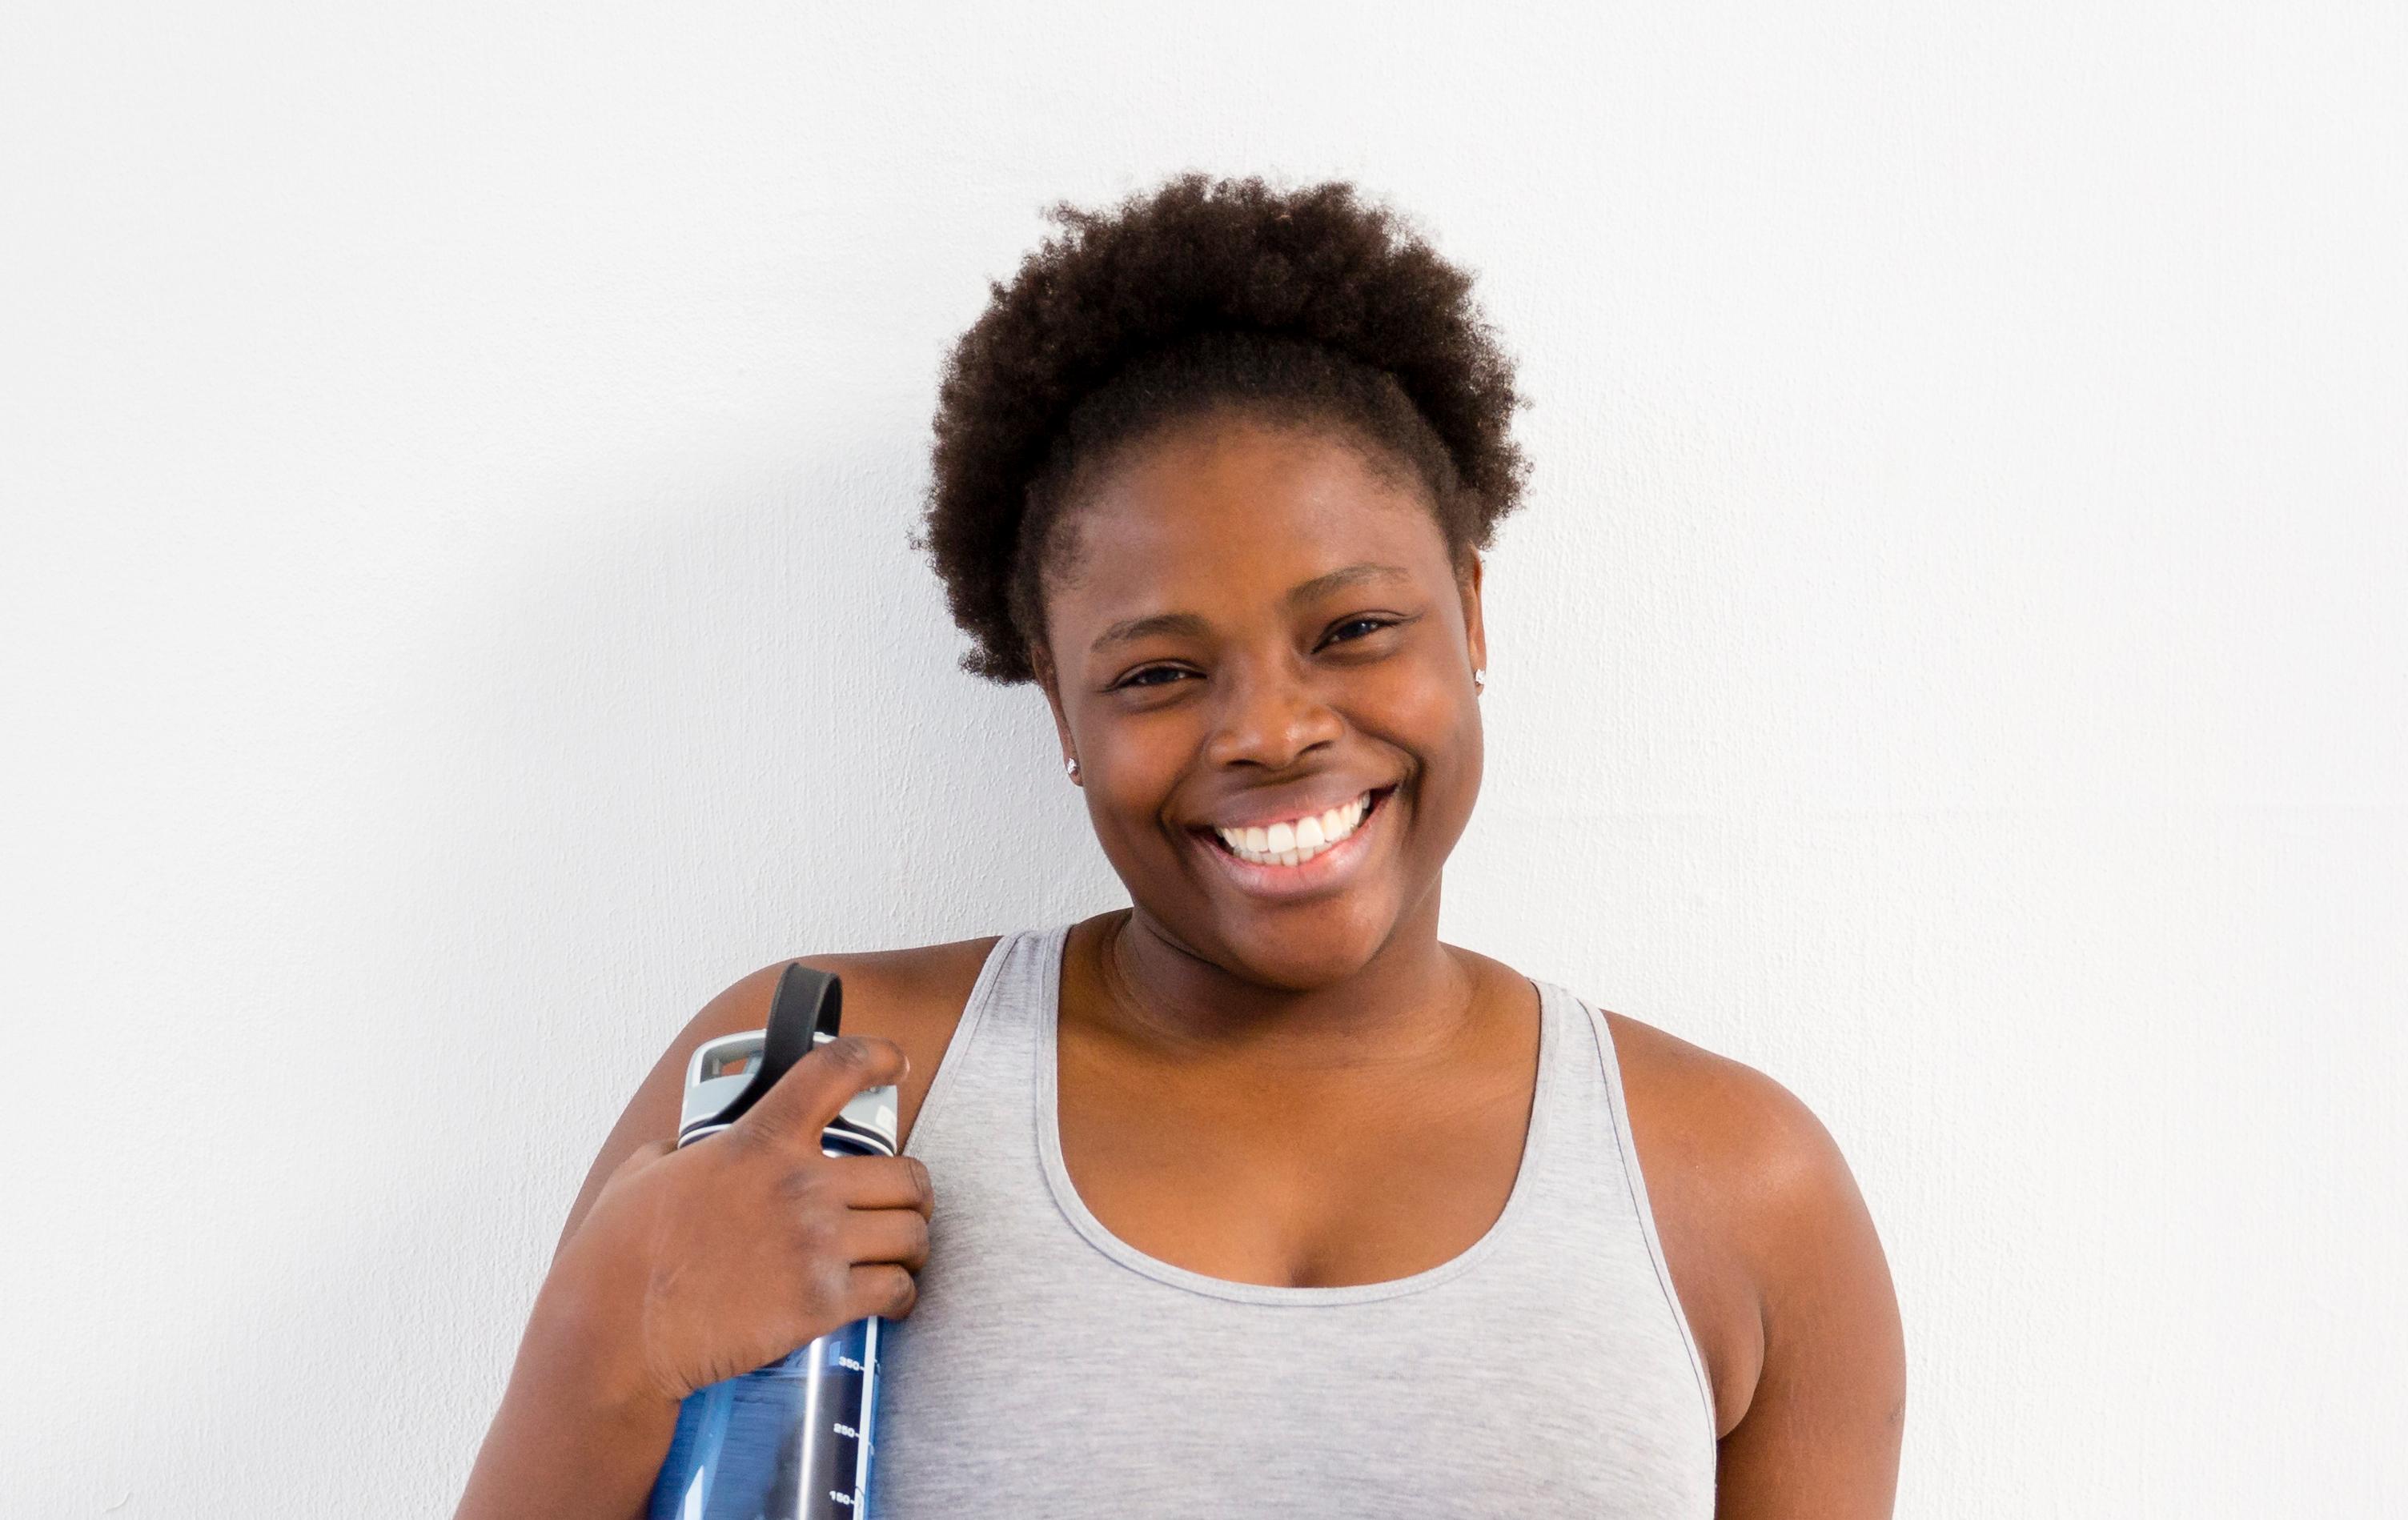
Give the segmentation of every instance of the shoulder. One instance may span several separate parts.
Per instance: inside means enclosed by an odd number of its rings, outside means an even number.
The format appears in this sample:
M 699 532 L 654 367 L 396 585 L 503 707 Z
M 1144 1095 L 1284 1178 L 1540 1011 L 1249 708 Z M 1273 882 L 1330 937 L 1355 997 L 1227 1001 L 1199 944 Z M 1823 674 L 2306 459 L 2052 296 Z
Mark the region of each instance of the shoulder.
M 841 982 L 843 1032 L 891 1040 L 901 1048 L 910 1067 L 898 1089 L 899 1118 L 906 1139 L 982 968 L 999 935 L 892 950 L 803 954 L 777 960 L 739 977 L 710 999 L 673 1037 L 634 1092 L 593 1162 L 563 1229 L 563 1241 L 575 1227 L 609 1174 L 635 1151 L 675 1140 L 687 1060 L 697 1044 L 721 1036 L 765 1026 L 778 982 L 787 966 L 798 963 L 834 974 Z
M 700 1038 L 761 1026 L 778 981 L 789 965 L 800 964 L 838 976 L 843 993 L 842 1025 L 846 1032 L 894 1040 L 908 1052 L 935 1037 L 939 1052 L 999 935 L 921 946 L 858 952 L 800 954 L 771 962 L 738 979 L 704 1006 L 684 1033 Z
M 1735 1212 L 1757 1217 L 1812 1204 L 1849 1173 L 1844 1158 L 1820 1118 L 1788 1088 L 1767 1073 L 1622 1013 L 1605 1012 L 1620 1064 L 1634 1131 L 1645 1126 L 1685 1168 L 1702 1168 L 1714 1178 L 1717 1199 Z M 1762 1246 L 1770 1242 L 1734 1240 L 1734 1247 Z
M 1620 1064 L 1630 1126 L 1676 1290 L 1707 1357 L 1715 1397 L 1718 1433 L 1727 1434 L 1743 1420 L 1780 1348 L 1772 1326 L 1819 1299 L 1818 1314 L 1841 1299 L 1860 1321 L 1896 1315 L 1885 1262 L 1848 1163 L 1825 1124 L 1796 1094 L 1767 1073 L 1624 1014 L 1604 1013 Z M 1884 1343 L 1867 1322 L 1869 1355 Z
M 998 935 L 920 946 L 863 952 L 810 954 L 770 963 L 738 980 L 705 1006 L 680 1037 L 670 1055 L 722 1034 L 763 1026 L 777 982 L 787 966 L 798 963 L 838 976 L 842 991 L 841 1025 L 844 1032 L 890 1040 L 902 1049 L 910 1066 L 898 1096 L 906 1136 Z

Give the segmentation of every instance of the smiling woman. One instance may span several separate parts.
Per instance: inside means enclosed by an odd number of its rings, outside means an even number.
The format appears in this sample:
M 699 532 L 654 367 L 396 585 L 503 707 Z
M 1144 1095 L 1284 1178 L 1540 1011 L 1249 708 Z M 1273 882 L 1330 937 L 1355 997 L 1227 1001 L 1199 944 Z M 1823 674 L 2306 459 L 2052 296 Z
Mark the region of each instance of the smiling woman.
M 729 1143 L 670 1152 L 684 1060 L 700 1040 L 758 1025 L 783 961 L 739 981 L 696 1017 L 630 1103 L 578 1199 L 461 1513 L 635 1513 L 683 1397 L 865 1312 L 893 1316 L 872 1513 L 917 1515 L 1887 1514 L 1902 1427 L 1903 1345 L 1883 1253 L 1845 1165 L 1816 1119 L 1771 1080 L 1437 936 L 1443 867 L 1472 813 L 1483 777 L 1483 552 L 1523 485 L 1511 366 L 1469 301 L 1469 280 L 1390 214 L 1337 184 L 1291 191 L 1190 177 L 1100 214 L 1071 209 L 958 344 L 942 387 L 924 534 L 977 677 L 1040 688 L 1095 833 L 1131 901 L 1097 917 L 948 944 L 803 958 L 843 978 L 850 1039 L 804 1058 L 780 1084 L 805 1095 L 738 1123 Z M 899 1077 L 905 1156 L 820 1158 L 816 1123 L 860 1086 Z

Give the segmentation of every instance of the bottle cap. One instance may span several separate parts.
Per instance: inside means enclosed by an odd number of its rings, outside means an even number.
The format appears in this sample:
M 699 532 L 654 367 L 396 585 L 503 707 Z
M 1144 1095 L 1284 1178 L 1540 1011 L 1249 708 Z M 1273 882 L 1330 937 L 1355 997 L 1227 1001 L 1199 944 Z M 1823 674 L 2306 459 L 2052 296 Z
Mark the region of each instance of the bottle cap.
M 758 1101 L 807 1051 L 838 1037 L 841 1013 L 841 984 L 838 976 L 793 962 L 782 971 L 767 1028 L 721 1037 L 699 1046 L 690 1059 L 681 1115 L 680 1146 L 728 1126 Z M 899 1120 L 896 1088 L 884 1085 L 866 1089 L 851 1098 L 823 1134 L 847 1149 L 867 1148 L 887 1155 L 896 1153 Z

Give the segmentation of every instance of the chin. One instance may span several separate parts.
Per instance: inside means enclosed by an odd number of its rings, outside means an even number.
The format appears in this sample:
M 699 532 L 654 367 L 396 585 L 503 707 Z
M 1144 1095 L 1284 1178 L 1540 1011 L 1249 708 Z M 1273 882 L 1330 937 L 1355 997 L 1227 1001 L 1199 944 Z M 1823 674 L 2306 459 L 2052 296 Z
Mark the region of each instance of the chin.
M 1225 951 L 1226 968 L 1264 984 L 1299 993 L 1342 982 L 1359 972 L 1389 942 L 1395 919 L 1334 900 L 1319 912 L 1292 909 L 1273 913 L 1216 920 L 1211 925 L 1211 936 Z

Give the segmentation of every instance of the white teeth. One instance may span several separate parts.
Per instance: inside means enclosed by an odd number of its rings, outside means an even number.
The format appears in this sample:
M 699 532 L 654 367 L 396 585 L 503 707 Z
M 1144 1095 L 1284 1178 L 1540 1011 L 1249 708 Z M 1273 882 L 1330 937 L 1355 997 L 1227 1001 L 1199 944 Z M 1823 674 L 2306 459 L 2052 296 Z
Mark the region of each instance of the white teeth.
M 1299 865 L 1350 837 L 1368 810 L 1369 793 L 1365 793 L 1340 808 L 1264 827 L 1216 828 L 1219 838 L 1237 854 L 1256 864 Z

